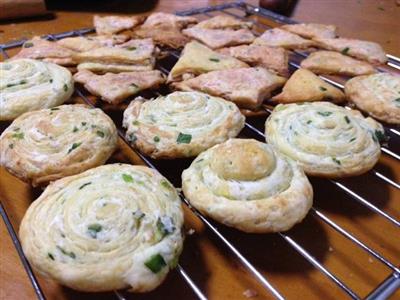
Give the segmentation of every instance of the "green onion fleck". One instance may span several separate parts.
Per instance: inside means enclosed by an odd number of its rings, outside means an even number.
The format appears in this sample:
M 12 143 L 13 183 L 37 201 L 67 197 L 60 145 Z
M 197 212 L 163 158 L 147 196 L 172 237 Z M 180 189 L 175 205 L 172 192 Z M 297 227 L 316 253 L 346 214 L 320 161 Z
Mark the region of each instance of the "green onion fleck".
M 357 139 L 354 137 L 352 139 L 351 138 L 349 142 L 352 142 Z
M 312 120 L 308 120 L 307 123 L 307 124 L 311 124 L 312 122 Z
M 54 261 L 55 259 L 52 253 L 49 252 L 48 255 L 49 258 Z
M 160 138 L 157 136 L 156 135 L 153 139 L 155 143 L 156 141 L 156 143 L 160 141 Z
M 74 150 L 75 149 L 79 147 L 82 143 L 73 143 L 71 147 L 68 151 L 68 154 Z
M 387 142 L 389 138 L 385 135 L 385 133 L 379 130 L 375 130 L 375 134 L 377 141 L 382 142 L 380 143 L 384 142 Z
M 130 133 L 132 134 L 129 134 L 127 138 L 130 143 L 134 143 L 137 139 L 137 138 L 134 133 Z
M 14 144 L 10 143 L 12 144 L 9 144 L 9 148 L 12 149 L 14 148 Z
M 86 126 L 87 122 L 81 122 L 82 127 L 83 126 Z
M 316 112 L 320 115 L 326 117 L 331 115 L 333 113 L 331 112 Z
M 161 218 L 158 218 L 156 226 L 157 226 L 158 234 L 159 238 L 158 239 L 160 240 L 167 235 L 175 231 L 175 228 L 174 223 L 172 218 L 168 216 L 165 216 Z
M 60 108 L 55 107 L 50 109 L 52 111 L 60 110 L 58 109 Z
M 161 180 L 161 184 L 164 188 L 168 189 L 171 189 L 172 188 L 170 183 L 168 181 L 164 180 L 162 182 Z
M 333 157 L 332 158 L 332 159 L 336 164 L 341 165 L 341 161 Z
M 104 132 L 98 130 L 97 132 L 96 130 L 96 133 L 99 137 L 104 138 L 105 135 Z
M 125 49 L 132 51 L 137 49 L 137 47 L 131 46 L 132 47 L 128 47 Z
M 322 91 L 326 91 L 328 90 L 324 87 L 320 86 L 319 89 Z
M 342 49 L 341 53 L 345 55 L 347 55 L 349 50 L 351 49 L 348 47 L 344 47 L 346 48 Z
M 84 184 L 79 187 L 79 191 L 80 190 L 87 186 L 91 184 L 91 182 L 88 182 Z
M 69 252 L 62 248 L 63 247 L 57 246 L 56 246 L 62 253 L 63 254 L 68 256 L 74 259 L 76 258 L 76 256 L 74 252 Z
M 23 48 L 28 48 L 33 47 L 33 43 L 31 42 L 26 42 L 25 44 L 24 42 Z
M 67 92 L 68 90 L 68 86 L 69 85 L 65 84 L 63 86 L 64 91 Z
M 99 224 L 92 224 L 88 226 L 88 231 L 89 235 L 93 238 L 97 238 L 97 233 L 101 231 L 102 230 L 102 226 Z
M 134 83 L 131 83 L 130 86 L 136 89 L 140 87 Z
M 346 122 L 346 123 L 350 124 L 350 120 L 348 116 L 345 116 L 344 118 Z
M 75 126 L 74 125 L 73 131 L 74 133 L 78 131 L 79 129 Z
M 220 62 L 220 59 L 216 58 L 209 58 L 210 61 L 216 62 Z
M 122 177 L 125 182 L 129 183 L 133 183 L 133 181 L 134 181 L 132 176 L 128 174 L 122 174 Z
M 53 81 L 53 79 L 50 79 L 49 82 L 52 83 Z
M 24 137 L 24 133 L 22 132 L 18 133 L 16 133 L 12 134 L 12 137 L 18 139 L 23 139 Z
M 177 143 L 179 144 L 186 143 L 184 144 L 189 144 L 191 141 L 192 137 L 193 136 L 189 134 L 179 133 L 178 137 L 177 138 Z
M 167 265 L 163 257 L 160 254 L 156 254 L 152 256 L 144 263 L 147 268 L 150 269 L 153 273 L 157 273 L 160 271 Z
M 136 120 L 131 123 L 134 125 L 139 125 L 139 121 L 137 120 Z

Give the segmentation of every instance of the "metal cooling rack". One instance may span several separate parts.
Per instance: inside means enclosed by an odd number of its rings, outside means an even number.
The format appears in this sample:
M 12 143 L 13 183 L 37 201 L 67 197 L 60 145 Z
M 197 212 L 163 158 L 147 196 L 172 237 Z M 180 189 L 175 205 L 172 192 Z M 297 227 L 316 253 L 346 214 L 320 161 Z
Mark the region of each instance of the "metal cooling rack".
M 257 28 L 262 31 L 271 27 L 251 18 L 253 16 L 271 20 L 280 24 L 296 23 L 295 21 L 259 7 L 239 1 L 225 4 L 178 12 L 177 15 L 191 16 L 196 15 L 210 17 L 216 14 L 226 14 L 254 23 L 254 34 L 259 35 Z M 365 300 L 386 299 L 400 288 L 400 268 L 340 226 L 313 206 L 310 213 L 315 217 L 327 224 L 334 230 L 365 251 L 391 270 L 392 274 L 372 290 Z M 189 203 L 181 192 L 180 198 L 203 223 L 232 253 L 257 280 L 277 299 L 285 299 L 280 291 L 276 289 L 238 249 L 216 226 L 193 207 Z M 339 287 L 344 293 L 353 299 L 362 299 L 349 286 L 330 271 L 310 253 L 306 250 L 293 238 L 285 233 L 276 233 L 291 247 L 318 270 Z M 38 298 L 42 300 L 45 296 L 29 263 L 24 255 L 18 238 L 5 209 L 0 201 L 0 212 L 20 258 Z M 396 219 L 367 200 L 342 183 L 334 180 L 328 180 L 333 185 L 363 206 L 379 215 L 398 229 L 400 228 L 400 220 Z M 181 265 L 177 265 L 177 270 L 197 297 L 202 300 L 208 299 Z M 56 40 L 73 36 L 82 36 L 94 32 L 93 27 L 61 33 L 45 35 L 43 39 Z M 158 170 L 152 160 L 146 157 L 130 146 L 122 129 L 118 128 L 119 137 L 151 168 Z M 7 50 L 21 47 L 26 39 L 0 45 L 0 50 L 4 60 L 9 57 Z M 383 182 L 400 190 L 400 185 L 391 179 L 374 169 L 369 172 Z M 298 59 L 306 57 L 307 53 L 299 51 L 291 51 L 290 67 L 294 69 L 299 68 Z M 382 148 L 382 153 L 400 162 L 400 156 L 397 149 L 395 150 L 388 146 Z M 400 58 L 387 54 L 388 62 L 386 67 L 400 70 Z M 245 127 L 261 140 L 265 141 L 265 135 L 254 125 L 246 122 Z M 86 96 L 81 87 L 76 87 L 75 92 L 83 101 L 93 107 L 97 105 Z M 400 139 L 400 131 L 391 127 L 385 127 L 385 131 L 393 139 Z M 319 76 L 323 79 L 339 88 L 344 89 L 340 81 L 323 76 Z M 116 298 L 120 300 L 127 299 L 131 297 L 122 291 L 114 291 Z M 169 56 L 176 61 L 179 57 L 179 51 L 169 50 Z M 158 63 L 157 68 L 167 75 L 170 68 Z M 263 108 L 267 114 L 272 112 L 271 107 L 264 104 Z M 385 71 L 385 68 L 378 68 L 379 71 Z M 157 91 L 154 95 L 161 95 Z

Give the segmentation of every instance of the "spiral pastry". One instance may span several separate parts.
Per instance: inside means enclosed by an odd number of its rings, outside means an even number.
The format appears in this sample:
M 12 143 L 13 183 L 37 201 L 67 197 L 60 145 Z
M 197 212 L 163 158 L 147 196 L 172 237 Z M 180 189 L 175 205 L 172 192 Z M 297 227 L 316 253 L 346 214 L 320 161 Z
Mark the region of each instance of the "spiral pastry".
M 215 146 L 200 154 L 193 162 L 190 167 L 182 173 L 182 188 L 185 195 L 191 204 L 204 214 L 226 225 L 248 232 L 263 233 L 284 231 L 289 229 L 304 218 L 312 205 L 313 191 L 308 179 L 294 161 L 279 154 L 269 145 L 250 139 L 231 139 L 223 143 Z
M 21 223 L 19 233 L 24 253 L 36 271 L 59 282 L 64 285 L 77 290 L 91 292 L 109 291 L 117 289 L 129 288 L 133 292 L 145 292 L 156 288 L 166 276 L 170 268 L 175 267 L 183 245 L 182 229 L 183 221 L 183 213 L 177 192 L 167 180 L 156 172 L 146 167 L 121 164 L 112 164 L 95 168 L 80 174 L 61 179 L 48 186 L 44 192 L 29 208 Z
M 74 90 L 74 86 L 72 76 L 69 70 L 65 68 L 52 63 L 43 62 L 31 59 L 17 59 L 0 63 L 1 80 L 0 81 L 0 121 L 11 120 L 26 112 L 57 106 L 69 99 Z
M 195 156 L 201 152 L 238 134 L 244 126 L 245 117 L 240 112 L 236 105 L 220 98 L 197 92 L 176 92 L 147 102 L 140 99 L 131 102 L 124 114 L 123 126 L 127 128 L 126 138 L 143 153 L 154 158 L 164 158 L 168 159 Z
M 265 123 L 266 131 L 266 140 L 282 153 L 298 162 L 307 174 L 317 176 L 332 178 L 354 176 L 366 172 L 372 168 L 378 160 L 380 155 L 380 147 L 379 140 L 384 134 L 383 127 L 371 118 L 364 118 L 359 111 L 347 110 L 342 107 L 326 102 L 314 102 L 301 104 L 278 105 Z
M 5 167 L 10 172 L 25 181 L 30 182 L 35 186 L 47 184 L 49 182 L 69 175 L 73 175 L 102 164 L 111 156 L 117 145 L 118 136 L 115 125 L 109 117 L 99 109 L 90 109 L 83 105 L 64 105 L 57 107 L 26 113 L 17 118 L 0 136 L 0 165 Z

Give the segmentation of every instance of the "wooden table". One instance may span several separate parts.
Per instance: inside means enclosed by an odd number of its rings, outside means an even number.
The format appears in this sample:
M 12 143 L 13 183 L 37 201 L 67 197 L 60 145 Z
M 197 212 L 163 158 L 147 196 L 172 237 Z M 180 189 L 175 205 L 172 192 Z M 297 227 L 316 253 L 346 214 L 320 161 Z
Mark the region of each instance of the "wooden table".
M 257 235 L 245 234 L 220 226 L 220 230 L 261 272 L 288 299 L 342 299 L 346 296 L 340 289 L 302 258 L 278 235 Z M 251 299 L 272 298 L 269 294 L 212 232 L 207 228 L 185 207 L 187 228 L 195 228 L 196 233 L 187 238 L 181 264 L 194 281 L 210 299 L 246 299 L 242 292 L 250 289 L 258 295 Z M 333 1 L 299 0 L 292 17 L 300 21 L 330 23 L 337 24 L 341 36 L 372 40 L 380 43 L 389 53 L 400 56 L 400 7 L 396 6 L 394 1 L 339 0 Z M 304 222 L 290 231 L 290 235 L 330 270 L 361 296 L 365 296 L 392 272 L 387 268 L 311 214 Z M 396 264 L 400 264 L 400 242 L 399 230 L 378 215 L 372 213 L 325 180 L 312 179 L 315 192 L 315 207 L 377 251 Z M 16 39 L 92 26 L 92 12 L 57 11 L 53 18 L 22 20 L 0 25 L 0 43 Z M 34 299 L 35 294 L 8 234 L 4 223 L 0 220 L 0 299 Z M 41 192 L 16 179 L 0 168 L 0 199 L 17 231 L 26 208 Z M 399 190 L 384 184 L 375 177 L 366 175 L 361 177 L 343 181 L 351 188 L 397 219 L 400 219 Z M 178 272 L 171 272 L 166 282 L 155 291 L 145 295 L 135 295 L 131 299 L 197 299 Z M 42 289 L 48 299 L 116 299 L 112 294 L 80 294 L 38 276 Z M 190 1 L 158 1 L 152 10 L 169 12 L 219 3 L 227 1 Z M 396 182 L 400 182 L 400 163 L 384 155 L 376 168 Z M 133 163 L 140 163 L 139 159 L 121 142 L 119 151 L 113 156 L 112 161 L 129 161 Z M 164 164 L 162 170 L 174 169 L 174 165 Z M 126 13 L 130 8 L 119 8 Z

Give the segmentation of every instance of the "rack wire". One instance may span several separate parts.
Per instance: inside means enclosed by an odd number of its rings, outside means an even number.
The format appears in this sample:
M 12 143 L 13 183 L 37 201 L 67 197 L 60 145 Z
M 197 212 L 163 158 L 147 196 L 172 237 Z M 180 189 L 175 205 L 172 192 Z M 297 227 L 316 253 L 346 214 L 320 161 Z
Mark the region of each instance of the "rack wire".
M 379 261 L 393 272 L 392 274 L 373 290 L 369 294 L 366 299 L 385 299 L 394 293 L 400 286 L 400 269 L 377 251 L 373 249 L 314 207 L 310 211 L 314 217 L 325 223 L 341 235 Z M 203 15 L 210 18 L 214 12 L 230 15 L 240 19 L 250 20 L 257 27 L 264 29 L 271 27 L 249 17 L 254 16 L 268 19 L 281 24 L 297 23 L 293 20 L 247 3 L 240 1 L 225 4 L 178 12 L 177 15 Z M 285 299 L 281 292 L 273 286 L 270 282 L 239 250 L 227 237 L 223 235 L 217 225 L 210 221 L 192 206 L 182 193 L 180 193 L 181 200 L 201 221 L 232 253 L 259 282 L 265 288 L 277 299 Z M 346 284 L 321 263 L 292 237 L 285 233 L 278 233 L 278 235 L 306 260 L 340 288 L 352 299 L 361 299 L 358 295 Z M 21 245 L 5 209 L 0 201 L 0 213 L 2 217 L 37 296 L 41 300 L 46 298 L 31 267 L 23 253 Z M 398 228 L 400 227 L 400 221 L 379 208 L 358 194 L 342 183 L 334 180 L 329 180 L 333 185 L 367 208 L 376 213 Z M 182 266 L 178 264 L 177 271 L 199 299 L 204 300 L 206 296 Z M 56 40 L 73 36 L 82 36 L 94 32 L 93 27 L 56 34 L 50 34 L 43 37 L 52 40 Z M 124 131 L 118 127 L 119 136 L 143 161 L 149 168 L 157 169 L 151 160 L 132 147 L 125 137 Z M 0 50 L 3 58 L 8 59 L 7 50 L 22 46 L 25 40 L 17 41 L 0 45 Z M 399 183 L 375 170 L 369 171 L 378 179 L 390 185 L 396 189 L 400 189 Z M 400 70 L 400 58 L 389 54 L 387 66 L 395 69 Z M 257 136 L 261 140 L 265 139 L 264 133 L 250 123 L 246 122 L 245 127 Z M 76 87 L 75 92 L 86 104 L 95 107 L 94 103 L 88 98 L 80 87 Z M 382 152 L 393 159 L 400 160 L 400 155 L 388 147 L 382 147 Z M 324 76 L 319 76 L 324 80 L 343 90 L 343 86 L 341 83 Z M 394 128 L 386 127 L 386 132 L 390 132 L 393 137 L 400 137 L 400 132 Z M 292 50 L 292 55 L 301 58 L 307 57 L 307 53 Z M 123 291 L 114 291 L 116 298 L 122 300 L 127 298 Z M 169 70 L 161 65 L 156 65 L 163 73 L 168 74 Z M 180 54 L 175 51 L 169 51 L 170 56 L 177 59 Z M 300 67 L 296 62 L 290 61 L 290 66 L 296 69 Z M 243 16 L 233 13 L 228 9 L 235 9 L 244 14 Z M 271 113 L 271 107 L 263 106 L 266 113 Z

